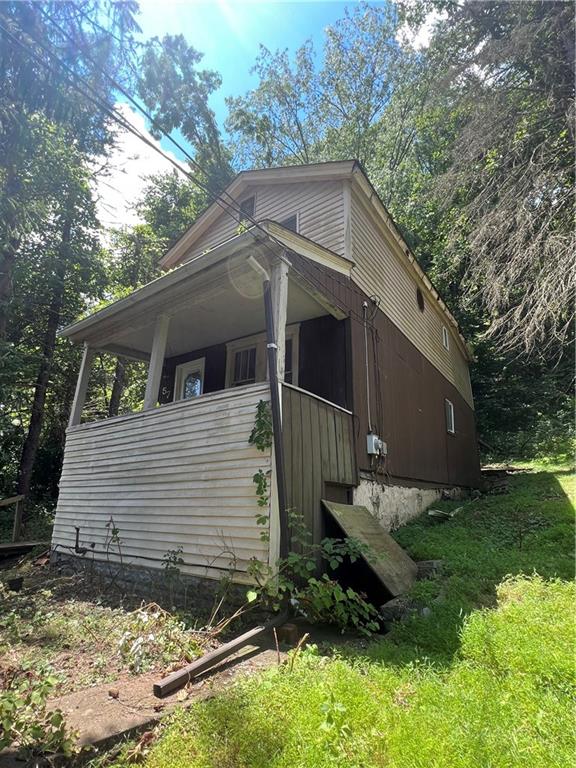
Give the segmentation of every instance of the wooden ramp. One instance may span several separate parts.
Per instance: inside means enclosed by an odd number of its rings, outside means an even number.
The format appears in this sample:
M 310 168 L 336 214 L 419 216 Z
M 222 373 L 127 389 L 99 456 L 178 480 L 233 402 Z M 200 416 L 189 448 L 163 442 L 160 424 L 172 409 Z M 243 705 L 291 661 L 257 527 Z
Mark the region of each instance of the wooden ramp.
M 370 549 L 370 553 L 364 559 L 375 575 L 388 591 L 395 597 L 406 592 L 412 585 L 416 579 L 417 571 L 417 565 L 391 536 L 384 531 L 378 522 L 364 506 L 344 504 L 323 500 L 323 505 L 349 538 L 353 538 L 367 545 Z

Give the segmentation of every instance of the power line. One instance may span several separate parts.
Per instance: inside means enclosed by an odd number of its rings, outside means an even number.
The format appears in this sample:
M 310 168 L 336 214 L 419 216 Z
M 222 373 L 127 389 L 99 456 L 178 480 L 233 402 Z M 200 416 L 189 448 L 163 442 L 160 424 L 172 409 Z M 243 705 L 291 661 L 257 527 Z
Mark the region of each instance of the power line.
M 117 123 L 159 154 L 197 186 L 225 212 L 235 220 L 241 216 L 243 220 L 248 220 L 253 226 L 248 231 L 255 237 L 254 229 L 258 230 L 282 248 L 286 248 L 285 244 L 276 238 L 263 228 L 257 220 L 241 211 L 240 204 L 225 191 L 228 201 L 213 192 L 197 178 L 185 169 L 133 125 L 126 120 L 123 115 L 105 101 L 95 88 L 77 73 L 41 42 L 30 35 L 31 39 L 54 60 L 64 70 L 74 79 L 68 83 L 77 91 Z M 93 60 L 87 56 L 99 72 L 109 79 L 111 83 L 133 103 L 157 128 L 164 135 L 200 170 L 206 174 L 206 172 L 198 162 L 150 116 L 148 112 L 142 107 L 107 73 L 96 65 Z M 0 24 L 0 30 L 12 40 L 23 50 L 33 56 L 39 64 L 52 73 L 59 73 L 36 52 Z M 337 306 L 360 324 L 364 324 L 364 319 L 350 307 L 342 307 L 338 296 L 324 283 L 321 287 L 335 299 Z M 46 16 L 54 25 L 73 42 L 75 42 L 54 20 Z M 277 256 L 266 241 L 260 242 L 273 256 Z M 73 81 L 78 81 L 94 94 L 87 93 Z M 295 269 L 303 278 L 308 279 L 307 275 Z M 324 276 L 326 276 L 316 265 L 312 265 Z

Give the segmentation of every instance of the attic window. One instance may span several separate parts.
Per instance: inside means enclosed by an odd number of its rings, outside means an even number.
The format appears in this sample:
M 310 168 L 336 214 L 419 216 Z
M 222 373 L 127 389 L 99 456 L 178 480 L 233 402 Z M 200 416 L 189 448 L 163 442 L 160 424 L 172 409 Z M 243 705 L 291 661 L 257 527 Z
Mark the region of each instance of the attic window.
M 298 214 L 293 214 L 282 221 L 278 223 L 285 228 L 294 232 L 298 232 Z
M 425 306 L 425 304 L 424 297 L 420 288 L 417 288 L 416 293 L 416 297 L 418 306 L 421 312 L 424 312 Z
M 450 339 L 448 330 L 446 326 L 442 326 L 442 342 L 445 349 L 448 350 L 450 349 Z
M 242 221 L 245 219 L 250 219 L 254 217 L 255 209 L 255 195 L 250 197 L 246 198 L 240 202 L 240 220 Z

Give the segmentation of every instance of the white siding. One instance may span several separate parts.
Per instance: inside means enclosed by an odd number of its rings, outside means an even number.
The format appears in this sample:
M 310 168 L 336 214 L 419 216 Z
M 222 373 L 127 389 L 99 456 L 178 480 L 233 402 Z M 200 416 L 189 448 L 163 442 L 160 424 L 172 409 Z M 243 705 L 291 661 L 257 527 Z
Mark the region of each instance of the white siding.
M 247 442 L 254 424 L 258 400 L 269 399 L 268 385 L 262 384 L 206 395 L 194 400 L 167 405 L 153 410 L 84 425 L 68 430 L 52 546 L 74 547 L 75 526 L 79 526 L 81 546 L 95 542 L 95 559 L 105 559 L 106 524 L 112 517 L 119 532 L 123 562 L 162 568 L 161 560 L 168 550 L 183 547 L 184 572 L 216 578 L 222 577 L 236 558 L 236 581 L 245 581 L 248 562 L 253 556 L 268 562 L 268 545 L 260 540 L 261 529 L 254 518 L 260 510 L 252 477 L 260 469 L 267 473 L 271 467 L 270 452 L 259 452 Z M 111 546 L 111 559 L 117 560 L 118 548 Z
M 393 237 L 386 232 L 386 225 L 376 221 L 374 214 L 366 208 L 355 191 L 352 196 L 351 214 L 352 218 L 352 256 L 356 263 L 351 278 L 369 295 L 375 294 L 381 298 L 381 309 L 426 358 L 453 384 L 473 408 L 473 403 L 467 361 L 458 345 L 454 331 L 436 301 L 411 272 Z M 442 342 L 442 325 L 447 326 L 450 339 L 450 350 L 446 350 Z M 421 313 L 416 300 L 416 291 L 420 286 L 425 302 L 425 310 Z
M 271 184 L 259 186 L 244 192 L 240 200 L 255 194 L 255 220 L 271 219 L 279 223 L 296 213 L 298 214 L 300 234 L 339 254 L 344 256 L 344 209 L 343 186 L 341 181 L 311 182 L 293 184 Z M 187 260 L 220 243 L 234 236 L 238 229 L 238 221 L 223 211 L 217 221 L 197 240 L 182 259 Z

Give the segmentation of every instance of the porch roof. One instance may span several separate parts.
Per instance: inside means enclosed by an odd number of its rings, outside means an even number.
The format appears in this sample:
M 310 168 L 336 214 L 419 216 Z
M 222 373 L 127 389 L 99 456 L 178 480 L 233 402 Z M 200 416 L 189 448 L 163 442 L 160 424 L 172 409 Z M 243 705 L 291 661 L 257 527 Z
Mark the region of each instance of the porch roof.
M 262 278 L 248 263 L 249 256 L 256 256 L 264 263 L 268 257 L 289 258 L 291 251 L 349 277 L 353 262 L 271 221 L 266 221 L 222 243 L 89 316 L 64 328 L 59 334 L 77 343 L 87 342 L 91 347 L 134 358 L 148 359 L 152 345 L 155 320 L 161 314 L 171 318 L 166 356 L 174 356 L 259 332 L 265 327 L 262 297 Z M 287 323 L 294 323 L 328 314 L 341 318 L 344 314 L 328 297 L 322 294 L 297 272 L 289 270 Z

